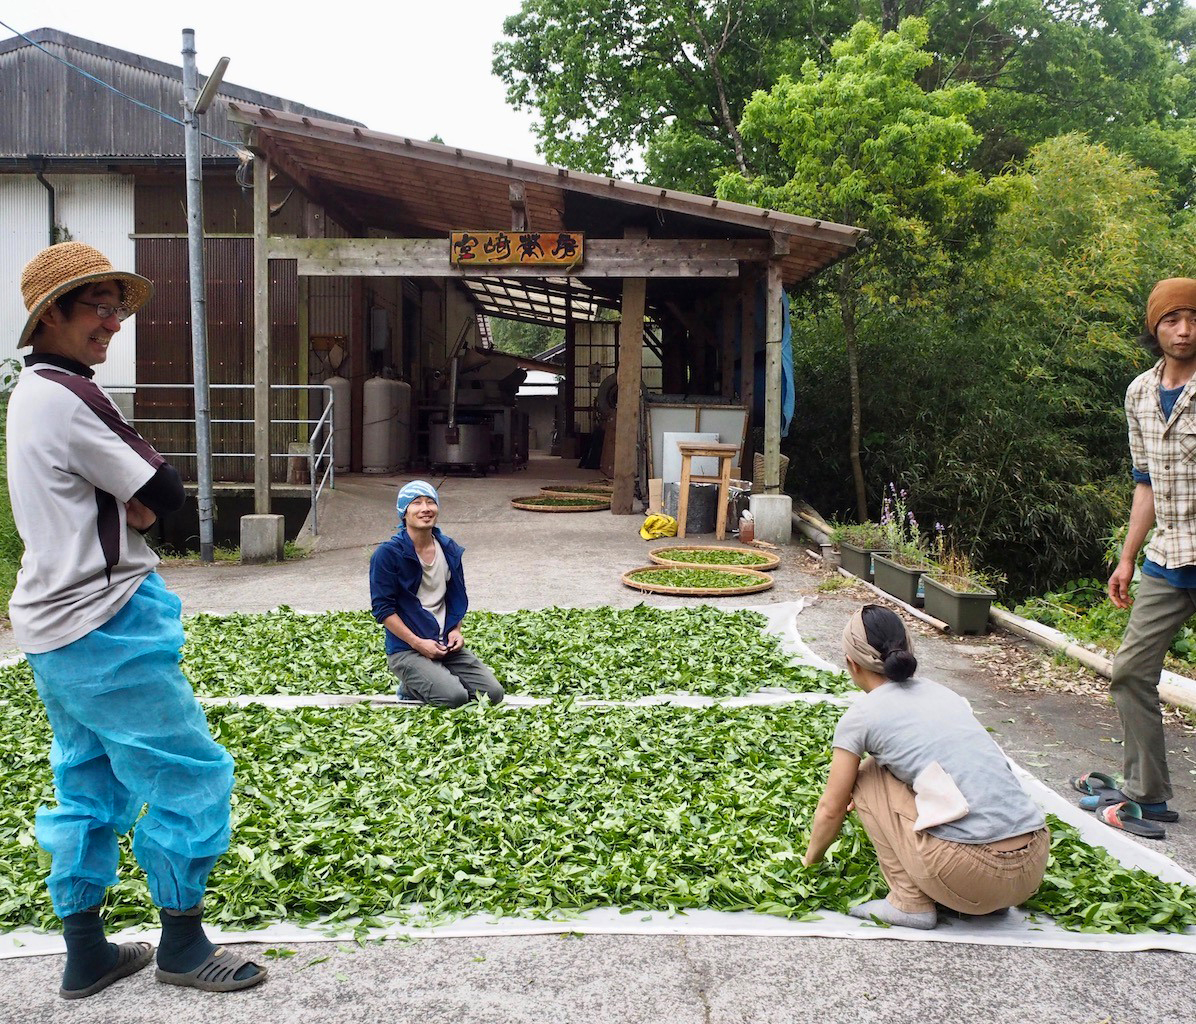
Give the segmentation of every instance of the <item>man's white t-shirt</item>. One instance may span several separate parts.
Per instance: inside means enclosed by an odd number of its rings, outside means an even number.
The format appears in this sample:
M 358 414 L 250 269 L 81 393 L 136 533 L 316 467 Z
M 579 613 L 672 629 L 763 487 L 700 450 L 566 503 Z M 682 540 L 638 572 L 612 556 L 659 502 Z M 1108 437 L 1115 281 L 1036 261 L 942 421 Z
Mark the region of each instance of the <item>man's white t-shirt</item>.
M 45 361 L 24 368 L 10 399 L 7 417 L 7 476 L 14 519 L 25 548 L 9 612 L 17 644 L 26 653 L 43 653 L 68 645 L 111 619 L 125 604 L 160 560 L 140 534 L 127 526 L 126 504 L 154 475 L 165 460 L 131 427 L 105 393 L 87 376 Z
M 449 574 L 446 560 L 439 542 L 433 540 L 434 554 L 431 564 L 425 563 L 419 555 L 422 572 L 422 577 L 417 595 L 422 607 L 434 616 L 443 635 L 446 619 L 446 597 Z

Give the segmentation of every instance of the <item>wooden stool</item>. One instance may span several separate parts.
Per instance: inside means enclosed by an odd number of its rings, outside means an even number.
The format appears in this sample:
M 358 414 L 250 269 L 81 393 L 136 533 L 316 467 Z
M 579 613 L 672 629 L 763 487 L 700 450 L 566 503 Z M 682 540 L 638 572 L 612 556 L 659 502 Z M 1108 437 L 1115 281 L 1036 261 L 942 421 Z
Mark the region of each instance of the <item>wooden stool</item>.
M 728 443 L 702 442 L 688 442 L 678 441 L 678 446 L 681 456 L 681 476 L 678 509 L 678 538 L 685 538 L 689 495 L 689 484 L 694 483 L 719 483 L 718 503 L 716 521 L 716 540 L 725 540 L 729 485 L 732 461 L 739 454 L 740 446 Z M 719 476 L 691 475 L 691 460 L 695 457 L 711 457 L 719 459 Z

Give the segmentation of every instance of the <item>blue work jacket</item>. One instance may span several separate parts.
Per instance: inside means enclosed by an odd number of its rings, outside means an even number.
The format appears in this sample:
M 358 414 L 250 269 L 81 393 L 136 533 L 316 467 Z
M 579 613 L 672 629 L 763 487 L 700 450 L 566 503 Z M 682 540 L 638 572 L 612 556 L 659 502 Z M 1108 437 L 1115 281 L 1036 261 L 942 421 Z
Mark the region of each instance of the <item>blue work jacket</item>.
M 445 628 L 442 635 L 435 617 L 420 604 L 418 592 L 423 576 L 423 568 L 408 532 L 404 528 L 377 547 L 371 558 L 370 579 L 372 613 L 380 624 L 392 614 L 397 614 L 407 627 L 417 636 L 444 642 L 445 636 L 460 624 L 469 606 L 462 566 L 464 549 L 434 526 L 433 533 L 444 554 L 449 574 L 447 583 L 445 609 Z M 409 650 L 411 646 L 385 628 L 386 654 Z

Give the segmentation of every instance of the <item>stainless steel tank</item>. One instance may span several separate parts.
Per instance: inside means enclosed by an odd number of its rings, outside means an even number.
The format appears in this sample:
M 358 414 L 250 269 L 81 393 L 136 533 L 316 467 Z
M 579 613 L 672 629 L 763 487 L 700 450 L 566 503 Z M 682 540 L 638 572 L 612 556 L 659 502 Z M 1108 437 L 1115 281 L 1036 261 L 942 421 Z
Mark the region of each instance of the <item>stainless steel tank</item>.
M 433 467 L 467 466 L 482 470 L 493 462 L 491 435 L 491 428 L 489 422 L 474 422 L 462 421 L 459 417 L 455 426 L 450 427 L 446 416 L 434 416 L 429 426 L 429 461 Z

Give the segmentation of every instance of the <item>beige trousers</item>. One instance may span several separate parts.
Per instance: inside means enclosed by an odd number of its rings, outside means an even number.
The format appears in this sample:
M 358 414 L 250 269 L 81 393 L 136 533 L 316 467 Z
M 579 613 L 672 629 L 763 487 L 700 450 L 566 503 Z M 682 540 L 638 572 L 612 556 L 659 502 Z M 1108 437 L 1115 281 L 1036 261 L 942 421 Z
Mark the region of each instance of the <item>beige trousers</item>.
M 889 902 L 902 911 L 913 913 L 934 910 L 936 902 L 963 914 L 980 915 L 1025 902 L 1041 884 L 1049 853 L 1049 830 L 1045 828 L 1022 836 L 986 844 L 967 844 L 943 840 L 924 831 L 915 833 L 912 826 L 917 817 L 913 790 L 869 757 L 861 765 L 852 795 L 857 814 L 876 851 L 881 869 L 890 887 Z

